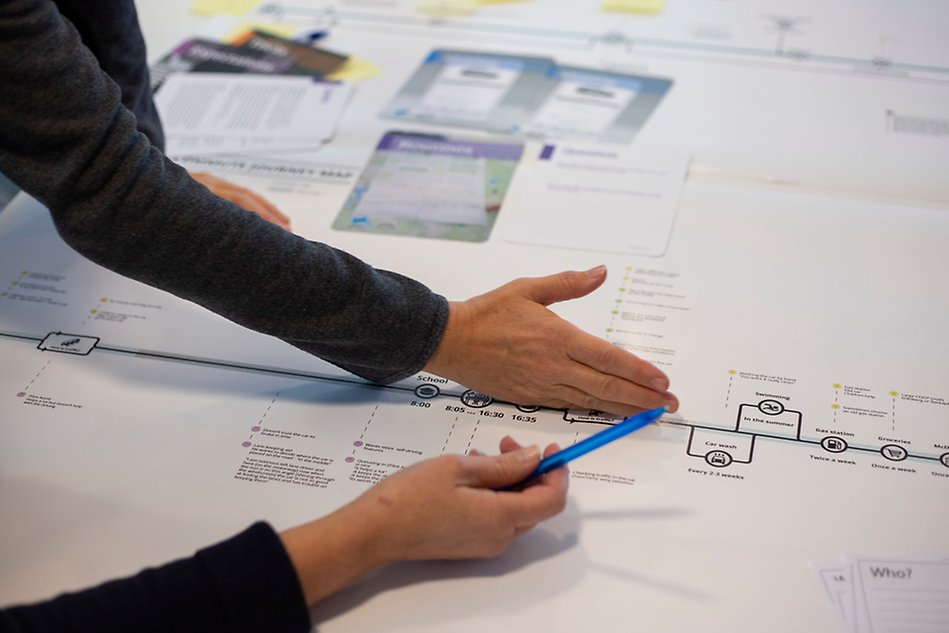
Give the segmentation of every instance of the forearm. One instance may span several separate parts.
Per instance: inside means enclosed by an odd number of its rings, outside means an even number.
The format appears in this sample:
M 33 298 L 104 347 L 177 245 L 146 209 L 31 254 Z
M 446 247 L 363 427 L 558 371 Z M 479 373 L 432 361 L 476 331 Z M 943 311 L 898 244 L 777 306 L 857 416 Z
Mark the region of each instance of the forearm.
M 413 373 L 422 367 L 438 343 L 447 315 L 447 303 L 422 285 L 399 275 L 377 270 L 344 253 L 288 233 L 210 193 L 162 155 L 136 129 L 134 116 L 121 105 L 118 87 L 102 73 L 92 56 L 47 0 L 9 0 L 0 4 L 0 80 L 5 96 L 0 102 L 0 171 L 49 207 L 62 238 L 86 257 L 110 269 L 198 303 L 245 326 L 270 334 L 370 379 L 387 382 Z
M 14 633 L 79 632 L 94 631 L 101 633 L 137 631 L 142 632 L 206 633 L 210 631 L 288 633 L 310 631 L 309 617 L 294 570 L 277 536 L 270 527 L 259 523 L 231 539 L 200 551 L 195 556 L 143 571 L 132 577 L 111 581 L 97 587 L 62 595 L 46 602 L 0 610 L 0 631 Z

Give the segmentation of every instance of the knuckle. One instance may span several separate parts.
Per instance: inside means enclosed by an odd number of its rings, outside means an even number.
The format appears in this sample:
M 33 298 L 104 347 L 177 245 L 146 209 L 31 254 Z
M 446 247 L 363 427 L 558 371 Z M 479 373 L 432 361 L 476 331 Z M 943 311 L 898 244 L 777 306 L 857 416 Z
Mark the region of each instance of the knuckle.
M 580 400 L 579 404 L 581 408 L 590 409 L 600 409 L 601 400 L 591 394 L 584 393 L 579 399 Z
M 591 360 L 595 368 L 609 368 L 616 364 L 614 361 L 617 350 L 612 344 L 597 339 L 592 345 L 589 353 Z
M 573 291 L 579 281 L 581 274 L 575 271 L 567 271 L 555 277 L 560 287 L 559 289 L 564 293 L 569 293 Z
M 453 473 L 457 473 L 463 470 L 465 460 L 465 456 L 456 454 L 449 454 L 438 457 L 435 462 L 443 468 Z
M 643 396 L 639 399 L 644 408 L 653 409 L 664 405 L 665 401 L 662 395 L 653 391 L 645 391 Z
M 610 401 L 622 401 L 622 396 L 624 389 L 625 381 L 617 377 L 610 375 L 603 375 L 600 379 L 598 388 L 602 399 Z
M 518 293 L 526 290 L 531 281 L 529 278 L 523 277 L 518 277 L 500 287 L 499 289 L 504 289 Z
M 498 556 L 506 551 L 513 537 L 512 535 L 498 533 L 492 540 L 488 547 L 489 556 L 492 557 Z

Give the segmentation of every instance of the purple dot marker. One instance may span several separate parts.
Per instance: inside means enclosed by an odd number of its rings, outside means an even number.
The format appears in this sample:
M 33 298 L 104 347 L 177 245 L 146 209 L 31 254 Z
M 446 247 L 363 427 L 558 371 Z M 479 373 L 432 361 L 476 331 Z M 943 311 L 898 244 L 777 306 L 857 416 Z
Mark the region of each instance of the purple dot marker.
M 245 441 L 241 443 L 242 447 L 248 448 L 252 445 L 250 441 Z
M 261 429 L 261 427 L 259 426 L 255 426 L 251 427 L 251 429 L 252 432 L 259 432 Z
M 27 393 L 22 391 L 17 393 L 17 397 L 22 398 L 23 396 L 24 398 L 26 394 Z
M 354 462 L 355 460 L 355 458 L 351 456 L 345 458 L 345 462 L 350 463 Z
M 353 444 L 355 447 L 359 447 L 363 446 L 363 442 L 358 440 L 353 443 Z

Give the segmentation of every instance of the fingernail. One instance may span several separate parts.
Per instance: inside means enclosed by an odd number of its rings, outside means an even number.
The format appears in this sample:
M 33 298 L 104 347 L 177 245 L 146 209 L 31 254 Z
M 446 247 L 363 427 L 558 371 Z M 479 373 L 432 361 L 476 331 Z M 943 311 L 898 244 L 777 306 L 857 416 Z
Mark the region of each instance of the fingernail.
M 657 391 L 665 391 L 668 387 L 668 380 L 664 378 L 655 378 L 650 381 L 650 385 Z
M 599 265 L 585 272 L 590 278 L 600 278 L 606 274 L 607 269 L 605 265 Z
M 518 458 L 520 462 L 526 464 L 535 462 L 539 455 L 539 448 L 536 444 L 521 448 L 518 452 Z
M 666 397 L 663 401 L 665 407 L 667 411 L 671 413 L 676 411 L 679 405 L 677 399 L 673 397 Z

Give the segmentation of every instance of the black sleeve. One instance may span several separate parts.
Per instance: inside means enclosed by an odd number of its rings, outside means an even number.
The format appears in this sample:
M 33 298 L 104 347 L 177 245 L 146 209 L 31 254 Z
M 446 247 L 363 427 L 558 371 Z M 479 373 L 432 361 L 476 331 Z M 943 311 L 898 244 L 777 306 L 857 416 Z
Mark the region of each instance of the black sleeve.
M 435 351 L 448 318 L 448 302 L 421 284 L 398 274 L 375 269 L 342 251 L 297 237 L 210 193 L 157 150 L 136 128 L 136 118 L 121 105 L 118 87 L 104 73 L 50 0 L 0 0 L 0 171 L 48 207 L 61 237 L 84 256 L 118 273 L 191 300 L 242 325 L 279 338 L 368 379 L 388 383 L 419 371 Z
M 80 592 L 64 594 L 46 602 L 0 610 L 0 633 L 130 633 L 215 633 L 305 633 L 311 629 L 309 615 L 295 571 L 277 535 L 267 524 L 257 523 L 231 539 L 202 550 L 191 558 L 175 561 L 160 567 L 147 569 L 132 577 L 112 581 Z

